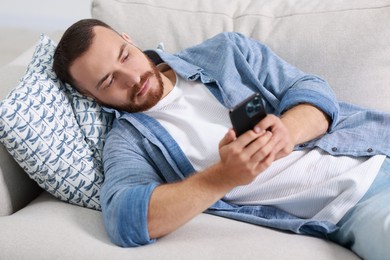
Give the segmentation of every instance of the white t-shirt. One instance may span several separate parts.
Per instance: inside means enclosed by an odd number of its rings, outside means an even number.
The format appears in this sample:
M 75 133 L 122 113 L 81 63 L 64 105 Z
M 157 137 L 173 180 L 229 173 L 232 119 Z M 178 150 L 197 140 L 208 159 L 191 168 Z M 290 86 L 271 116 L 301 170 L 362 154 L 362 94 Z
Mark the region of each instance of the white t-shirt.
M 329 221 L 336 224 L 348 210 L 356 204 L 365 193 L 375 178 L 385 157 L 385 156 L 364 157 L 332 156 L 319 149 L 292 152 L 289 156 L 276 161 L 266 170 L 259 175 L 251 184 L 235 188 L 223 197 L 226 201 L 242 205 L 272 205 L 298 217 Z M 227 108 L 222 105 L 202 83 L 185 81 L 176 75 L 177 81 L 175 87 L 168 95 L 146 113 L 160 122 L 177 142 L 196 170 L 200 171 L 219 161 L 218 144 L 231 126 Z

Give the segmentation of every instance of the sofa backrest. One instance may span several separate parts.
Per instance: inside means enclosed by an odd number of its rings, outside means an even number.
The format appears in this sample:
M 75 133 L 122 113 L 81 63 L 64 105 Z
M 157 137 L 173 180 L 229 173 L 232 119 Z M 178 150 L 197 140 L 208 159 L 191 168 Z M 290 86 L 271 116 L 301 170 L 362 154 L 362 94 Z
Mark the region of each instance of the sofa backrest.
M 173 52 L 200 42 L 222 31 L 233 31 L 240 32 L 264 42 L 284 59 L 307 72 L 316 74 L 326 79 L 337 92 L 339 99 L 374 108 L 390 110 L 390 38 L 390 0 L 326 0 L 207 0 L 197 0 L 191 1 L 171 0 L 93 0 L 92 16 L 108 23 L 120 32 L 127 32 L 142 49 L 155 48 L 159 42 L 164 42 L 167 52 Z

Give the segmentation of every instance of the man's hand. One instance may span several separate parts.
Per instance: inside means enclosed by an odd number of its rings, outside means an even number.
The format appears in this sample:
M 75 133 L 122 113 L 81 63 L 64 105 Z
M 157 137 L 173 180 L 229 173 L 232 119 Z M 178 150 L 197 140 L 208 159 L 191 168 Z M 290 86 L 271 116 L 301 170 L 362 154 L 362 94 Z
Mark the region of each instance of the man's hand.
M 261 121 L 257 124 L 254 130 L 256 132 L 260 132 L 266 129 L 272 132 L 272 138 L 269 142 L 274 145 L 275 160 L 288 155 L 293 151 L 294 146 L 311 140 L 325 134 L 330 124 L 330 120 L 327 115 L 317 108 L 309 104 L 300 104 L 286 111 L 280 118 L 274 115 L 268 115 Z
M 284 123 L 280 118 L 274 115 L 270 114 L 265 117 L 262 121 L 258 123 L 253 131 L 258 132 L 264 131 L 261 129 L 266 129 L 272 133 L 272 138 L 270 141 L 273 146 L 273 152 L 275 155 L 275 159 L 278 159 L 288 155 L 292 152 L 295 145 L 295 143 L 292 137 L 292 133 L 290 131 Z
M 261 131 L 257 132 L 250 130 L 243 134 L 237 138 L 234 131 L 230 129 L 223 139 L 220 141 L 219 150 L 221 160 L 220 163 L 220 173 L 224 176 L 223 178 L 225 182 L 230 184 L 232 188 L 252 182 L 254 178 L 267 168 L 270 166 L 275 157 L 275 152 L 274 142 L 271 142 L 273 135 L 270 131 Z

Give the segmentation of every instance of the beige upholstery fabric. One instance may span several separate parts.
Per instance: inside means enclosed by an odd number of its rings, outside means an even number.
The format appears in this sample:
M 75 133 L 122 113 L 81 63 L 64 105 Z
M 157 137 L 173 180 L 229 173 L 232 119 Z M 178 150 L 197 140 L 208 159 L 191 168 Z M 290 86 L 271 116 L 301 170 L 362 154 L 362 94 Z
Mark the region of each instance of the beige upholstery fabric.
M 175 232 L 161 239 L 157 243 L 139 248 L 123 248 L 112 245 L 104 230 L 101 216 L 99 212 L 60 202 L 47 193 L 43 193 L 32 204 L 11 216 L 0 218 L 0 259 L 133 259 L 147 259 L 170 260 L 183 259 L 190 260 L 211 259 L 215 260 L 258 259 L 282 259 L 286 260 L 307 259 L 323 260 L 328 259 L 358 259 L 351 252 L 324 240 L 279 232 L 261 227 L 204 214 L 200 215 Z

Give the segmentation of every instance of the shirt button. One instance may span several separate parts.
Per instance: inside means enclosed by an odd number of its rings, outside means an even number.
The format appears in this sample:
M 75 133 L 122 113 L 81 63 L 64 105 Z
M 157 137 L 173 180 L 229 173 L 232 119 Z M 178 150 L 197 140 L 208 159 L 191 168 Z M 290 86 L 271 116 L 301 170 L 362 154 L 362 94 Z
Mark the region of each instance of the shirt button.
M 367 151 L 368 152 L 370 153 L 374 151 L 373 150 L 372 148 L 368 148 Z
M 334 152 L 336 152 L 338 150 L 337 147 L 333 147 L 332 150 Z
M 304 144 L 301 144 L 298 146 L 302 148 L 307 146 L 307 144 L 305 142 Z

